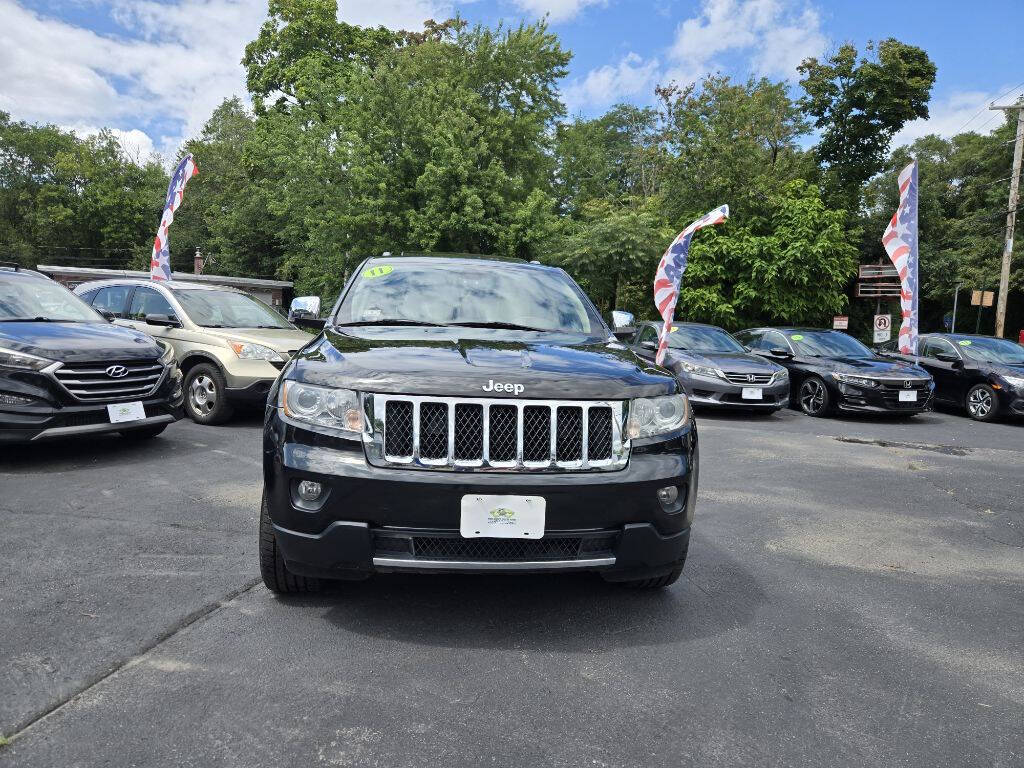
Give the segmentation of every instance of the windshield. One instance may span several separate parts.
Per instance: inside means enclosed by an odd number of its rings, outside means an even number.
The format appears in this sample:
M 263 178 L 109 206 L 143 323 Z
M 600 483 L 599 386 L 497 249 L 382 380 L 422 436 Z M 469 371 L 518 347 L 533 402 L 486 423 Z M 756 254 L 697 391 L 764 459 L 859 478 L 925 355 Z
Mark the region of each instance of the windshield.
M 743 346 L 724 330 L 713 327 L 689 326 L 673 326 L 668 338 L 668 347 L 700 352 L 725 353 L 745 352 Z
M 1007 339 L 983 338 L 973 338 L 969 339 L 953 339 L 960 351 L 970 358 L 991 363 L 1007 365 L 1024 365 L 1024 347 Z
M 376 265 L 363 270 L 339 308 L 336 319 L 337 324 L 381 324 L 416 325 L 506 327 L 517 329 L 589 334 L 601 326 L 591 316 L 582 293 L 568 277 L 559 272 L 497 263 L 481 264 L 468 261 L 464 264 L 410 262 Z
M 844 333 L 833 331 L 788 331 L 784 333 L 794 346 L 798 354 L 810 356 L 864 358 L 874 357 L 872 351 L 860 342 Z
M 214 290 L 174 289 L 172 293 L 185 310 L 190 320 L 196 324 L 205 327 L 294 329 L 292 325 L 274 309 L 249 295 L 230 291 Z
M 0 279 L 0 322 L 19 321 L 80 322 L 91 323 L 106 322 L 104 318 L 76 296 L 62 286 L 48 279 L 14 278 L 12 279 Z

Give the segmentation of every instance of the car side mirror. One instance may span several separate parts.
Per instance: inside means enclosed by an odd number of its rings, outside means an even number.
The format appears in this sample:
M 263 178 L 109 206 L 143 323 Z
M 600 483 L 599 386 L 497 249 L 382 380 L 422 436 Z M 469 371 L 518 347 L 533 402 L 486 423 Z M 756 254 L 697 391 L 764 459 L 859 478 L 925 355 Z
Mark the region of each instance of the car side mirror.
M 144 318 L 145 323 L 150 325 L 166 327 L 182 327 L 180 322 L 174 315 L 160 314 L 146 314 Z
M 650 340 L 645 341 L 641 342 L 640 346 L 645 349 L 656 351 L 658 346 L 657 342 Z
M 947 363 L 956 364 L 960 362 L 960 358 L 955 354 L 944 352 L 936 354 L 935 359 Z
M 772 348 L 769 350 L 769 354 L 774 357 L 784 358 L 785 359 L 792 358 L 792 354 L 790 351 L 783 348 Z
M 621 329 L 632 328 L 635 323 L 635 318 L 633 314 L 627 311 L 621 310 L 613 310 L 611 313 L 612 328 L 616 331 Z
M 100 310 L 100 314 L 109 322 L 113 322 L 116 318 L 116 315 L 112 312 L 108 310 Z
M 631 327 L 615 328 L 612 333 L 619 342 L 629 343 L 636 333 L 636 329 Z
M 326 324 L 326 320 L 322 318 L 303 316 L 293 318 L 292 322 L 298 327 L 305 330 L 317 333 L 323 330 Z

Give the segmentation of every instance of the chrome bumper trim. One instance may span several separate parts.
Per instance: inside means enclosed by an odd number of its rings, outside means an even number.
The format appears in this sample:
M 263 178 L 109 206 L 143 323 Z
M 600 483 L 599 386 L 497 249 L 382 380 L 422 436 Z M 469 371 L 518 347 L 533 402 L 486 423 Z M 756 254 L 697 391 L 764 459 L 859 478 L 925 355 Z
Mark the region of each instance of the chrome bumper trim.
M 597 558 L 569 560 L 515 561 L 508 562 L 492 561 L 428 560 L 384 557 L 373 557 L 373 566 L 383 568 L 416 570 L 422 569 L 437 570 L 468 570 L 491 571 L 542 570 L 562 570 L 578 568 L 596 568 L 613 566 L 617 560 L 614 556 Z

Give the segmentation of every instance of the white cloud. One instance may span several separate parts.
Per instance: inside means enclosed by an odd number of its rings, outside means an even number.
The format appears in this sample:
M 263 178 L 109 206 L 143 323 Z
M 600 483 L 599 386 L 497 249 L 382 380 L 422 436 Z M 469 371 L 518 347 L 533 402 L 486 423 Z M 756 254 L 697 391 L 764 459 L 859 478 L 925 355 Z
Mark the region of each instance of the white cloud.
M 670 56 L 679 67 L 692 71 L 712 69 L 716 55 L 741 51 L 749 56 L 751 71 L 759 75 L 787 78 L 795 77 L 797 65 L 806 57 L 821 55 L 826 45 L 819 14 L 810 5 L 798 10 L 796 3 L 788 0 L 705 0 L 699 15 L 679 23 Z
M 0 0 L 0 106 L 16 119 L 82 127 L 107 126 L 117 131 L 127 146 L 146 149 L 154 145 L 165 157 L 172 158 L 183 141 L 198 134 L 214 108 L 226 97 L 247 95 L 241 62 L 246 44 L 255 38 L 267 14 L 267 0 L 179 0 L 173 4 L 154 0 L 90 0 L 99 12 L 108 12 L 124 33 L 103 35 L 27 9 L 14 0 Z M 453 15 L 453 3 L 443 0 L 341 0 L 340 18 L 351 23 L 417 29 L 427 18 L 444 19 Z
M 1000 104 L 1011 104 L 1024 95 L 1024 89 L 1019 86 L 1013 89 L 1005 87 L 988 92 L 982 91 L 956 91 L 943 98 L 933 100 L 929 106 L 929 118 L 916 120 L 905 125 L 892 141 L 895 146 L 910 144 L 917 139 L 930 134 L 936 134 L 947 138 L 968 131 L 988 133 L 1003 123 L 1004 112 L 989 111 L 988 105 L 995 100 Z
M 606 65 L 590 71 L 585 78 L 570 83 L 562 92 L 570 113 L 580 110 L 603 108 L 619 101 L 633 97 L 646 98 L 652 93 L 659 73 L 659 62 L 655 60 L 645 61 L 640 55 L 630 52 L 615 65 Z
M 156 151 L 153 140 L 144 132 L 138 129 L 124 130 L 114 128 L 109 129 L 120 145 L 122 151 L 128 159 L 140 165 L 146 162 Z M 87 138 L 100 134 L 101 128 L 96 126 L 78 124 L 61 127 L 74 133 L 81 138 Z
M 603 6 L 607 4 L 607 0 L 514 0 L 515 4 L 521 9 L 535 16 L 549 15 L 552 22 L 563 22 L 571 19 L 578 15 L 585 7 L 598 5 Z

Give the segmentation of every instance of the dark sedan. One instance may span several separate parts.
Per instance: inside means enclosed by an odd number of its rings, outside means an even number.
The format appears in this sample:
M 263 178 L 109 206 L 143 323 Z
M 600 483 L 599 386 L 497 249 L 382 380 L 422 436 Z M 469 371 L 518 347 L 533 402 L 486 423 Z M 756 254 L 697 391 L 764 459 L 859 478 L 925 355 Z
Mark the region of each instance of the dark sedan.
M 836 410 L 889 413 L 911 416 L 930 408 L 935 384 L 927 371 L 909 362 L 879 356 L 854 338 L 840 331 L 789 327 L 748 329 L 735 334 L 736 338 L 757 353 L 785 366 L 790 372 L 791 383 L 799 407 L 810 416 L 824 416 Z
M 693 323 L 677 323 L 672 326 L 664 366 L 674 373 L 694 405 L 711 408 L 740 408 L 760 412 L 775 412 L 790 403 L 789 376 L 786 368 L 757 355 L 751 354 L 725 330 L 715 326 Z M 649 360 L 654 360 L 661 323 L 645 322 L 639 324 L 631 343 L 637 354 Z
M 960 408 L 964 408 L 971 417 L 979 421 L 992 421 L 1002 414 L 1024 415 L 1024 347 L 1009 340 L 987 336 L 958 334 L 930 334 L 919 338 L 918 356 L 891 355 L 896 358 L 914 362 L 929 372 L 935 380 L 935 400 Z

